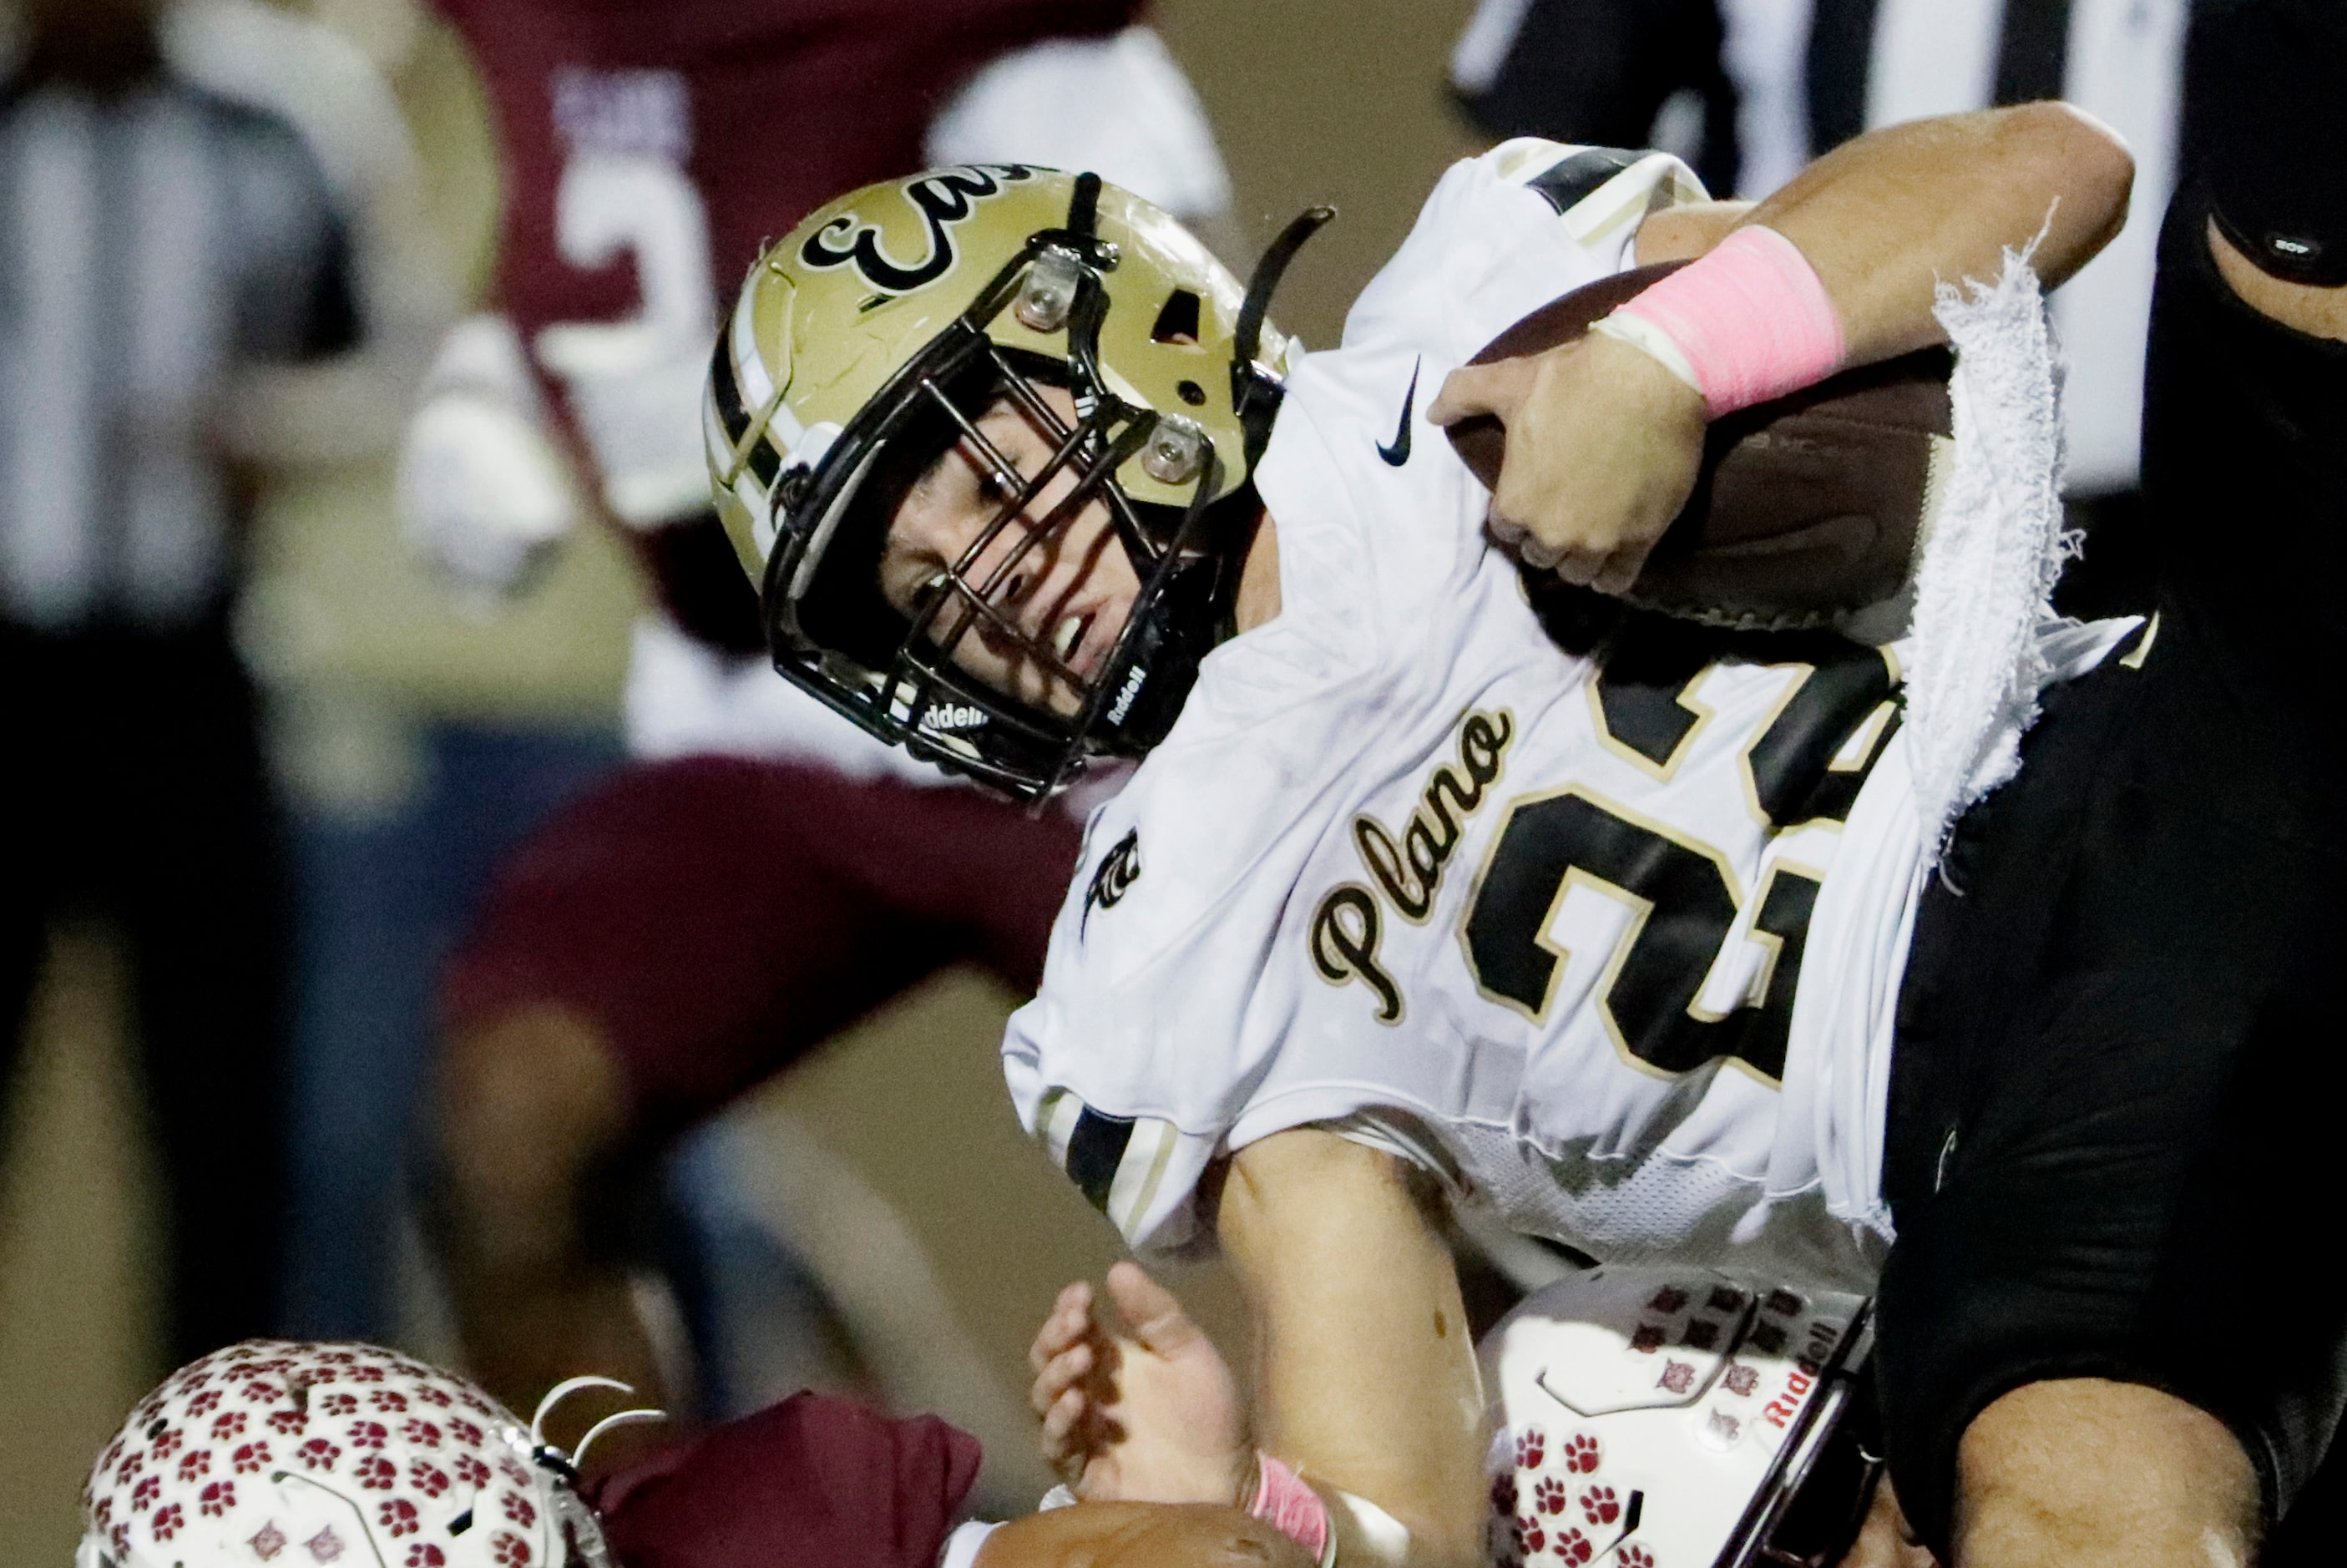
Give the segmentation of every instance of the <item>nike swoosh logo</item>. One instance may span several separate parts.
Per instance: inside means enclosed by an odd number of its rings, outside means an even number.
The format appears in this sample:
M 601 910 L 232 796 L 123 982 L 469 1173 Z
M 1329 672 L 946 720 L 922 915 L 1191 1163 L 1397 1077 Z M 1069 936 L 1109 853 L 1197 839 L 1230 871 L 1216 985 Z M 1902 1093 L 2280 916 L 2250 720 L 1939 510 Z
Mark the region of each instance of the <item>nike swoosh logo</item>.
M 1410 456 L 1412 436 L 1411 419 L 1416 388 L 1422 361 L 1414 361 L 1412 374 L 1406 395 L 1395 439 L 1390 445 L 1380 444 L 1377 449 L 1381 459 L 1389 466 L 1399 467 L 1407 463 Z

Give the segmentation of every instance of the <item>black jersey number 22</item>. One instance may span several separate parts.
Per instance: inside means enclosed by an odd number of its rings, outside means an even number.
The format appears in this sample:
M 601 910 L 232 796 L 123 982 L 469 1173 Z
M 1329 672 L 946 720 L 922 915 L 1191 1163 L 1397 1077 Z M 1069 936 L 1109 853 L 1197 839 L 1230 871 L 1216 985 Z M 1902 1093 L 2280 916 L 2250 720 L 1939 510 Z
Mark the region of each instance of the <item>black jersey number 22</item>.
M 1714 1016 L 1697 1006 L 1698 993 L 1740 912 L 1718 852 L 1575 789 L 1518 800 L 1510 806 L 1464 925 L 1465 948 L 1479 987 L 1538 1020 L 1546 1014 L 1564 957 L 1543 935 L 1570 883 L 1585 879 L 1632 906 L 1632 917 L 1594 999 L 1625 1050 L 1658 1071 L 1681 1073 L 1717 1058 L 1734 1056 L 1771 1079 L 1781 1078 L 1808 925 L 1819 886 L 1814 878 L 1780 863 L 1758 889 L 1753 930 L 1778 948 L 1760 1005 Z M 1744 754 L 1758 804 L 1777 827 L 1844 817 L 1891 728 L 1868 723 L 1891 694 L 1891 671 L 1881 654 L 1852 648 L 1849 655 L 1809 668 L 1791 697 Z M 1693 728 L 1693 704 L 1684 700 L 1700 675 L 1665 688 L 1600 677 L 1599 697 L 1615 734 L 1665 765 Z M 1861 727 L 1874 727 L 1862 757 L 1833 762 Z

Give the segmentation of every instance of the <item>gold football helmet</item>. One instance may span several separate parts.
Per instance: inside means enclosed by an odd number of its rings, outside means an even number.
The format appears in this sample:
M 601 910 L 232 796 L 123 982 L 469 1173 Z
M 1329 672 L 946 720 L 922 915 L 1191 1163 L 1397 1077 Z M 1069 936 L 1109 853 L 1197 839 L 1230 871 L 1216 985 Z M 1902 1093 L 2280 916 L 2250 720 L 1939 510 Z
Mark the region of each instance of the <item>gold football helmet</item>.
M 1204 654 L 1228 634 L 1237 577 L 1258 513 L 1251 484 L 1293 345 L 1263 322 L 1268 295 L 1286 262 L 1328 210 L 1307 212 L 1274 246 L 1247 290 L 1174 219 L 1096 176 L 1009 165 L 948 169 L 866 187 L 821 208 L 758 260 L 716 346 L 703 419 L 719 515 L 762 593 L 777 671 L 879 738 L 1025 799 L 1063 788 L 1094 755 L 1140 756 L 1169 730 Z M 1104 503 L 1143 589 L 1113 651 L 1088 679 L 1018 625 L 1008 603 L 1019 561 L 1095 501 Z M 906 615 L 882 597 L 876 569 L 891 518 L 927 465 L 957 441 L 979 452 L 1006 497 L 985 533 Z M 1051 671 L 1081 698 L 1072 715 L 1046 712 L 987 685 L 954 664 L 955 645 L 981 627 Z M 1053 453 L 1040 473 L 1020 473 L 977 428 L 984 410 L 1008 398 L 1048 437 Z M 1050 507 L 980 567 L 990 543 L 1055 484 Z M 1050 384 L 1072 395 L 1072 424 L 1037 390 Z

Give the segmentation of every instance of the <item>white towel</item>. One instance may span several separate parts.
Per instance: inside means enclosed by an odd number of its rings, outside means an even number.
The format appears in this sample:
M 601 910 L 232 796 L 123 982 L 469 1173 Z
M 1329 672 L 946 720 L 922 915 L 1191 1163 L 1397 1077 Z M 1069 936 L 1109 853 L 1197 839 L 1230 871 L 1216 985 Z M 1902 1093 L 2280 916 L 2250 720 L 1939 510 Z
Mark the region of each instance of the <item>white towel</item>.
M 2003 274 L 1994 283 L 1939 284 L 1935 312 L 1957 354 L 1952 379 L 1954 453 L 1942 504 L 1918 573 L 1906 703 L 1916 798 L 1925 845 L 1934 866 L 1960 814 L 2017 771 L 2020 738 L 2038 716 L 2038 692 L 2056 675 L 2044 641 L 2065 624 L 2051 610 L 2052 589 L 2076 541 L 2065 530 L 2060 492 L 2063 456 L 2056 368 L 2040 283 L 2029 263 L 2031 249 L 2005 252 Z

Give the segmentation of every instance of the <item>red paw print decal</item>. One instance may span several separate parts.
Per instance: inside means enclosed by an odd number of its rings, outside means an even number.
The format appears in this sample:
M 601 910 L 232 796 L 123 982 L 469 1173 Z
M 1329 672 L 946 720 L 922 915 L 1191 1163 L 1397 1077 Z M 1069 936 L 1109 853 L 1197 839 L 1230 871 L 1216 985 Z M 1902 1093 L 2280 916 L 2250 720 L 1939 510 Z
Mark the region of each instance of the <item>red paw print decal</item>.
M 501 1500 L 502 1510 L 507 1519 L 525 1528 L 533 1527 L 536 1522 L 537 1511 L 531 1503 L 518 1495 L 507 1493 Z
M 1594 1545 L 1579 1529 L 1569 1528 L 1561 1532 L 1556 1538 L 1554 1548 L 1557 1555 L 1566 1563 L 1575 1568 L 1589 1562 L 1594 1553 Z
M 404 1499 L 394 1499 L 382 1503 L 378 1512 L 378 1522 L 393 1539 L 415 1533 L 421 1528 L 417 1511 L 413 1503 Z
M 445 1410 L 450 1409 L 454 1403 L 452 1397 L 445 1390 L 433 1387 L 425 1387 L 416 1390 L 416 1397 L 431 1406 Z
M 271 1462 L 272 1455 L 267 1441 L 257 1441 L 241 1445 L 234 1450 L 231 1456 L 231 1467 L 234 1474 L 258 1473 Z
M 499 1531 L 491 1541 L 491 1556 L 497 1568 L 522 1568 L 532 1561 L 532 1553 L 527 1542 L 508 1532 Z
M 321 1409 L 328 1416 L 341 1417 L 357 1414 L 359 1402 L 354 1395 L 338 1392 L 327 1395 L 319 1402 Z
M 343 1450 L 323 1438 L 308 1440 L 296 1452 L 296 1457 L 306 1470 L 331 1470 L 341 1456 Z
M 211 1435 L 215 1441 L 227 1441 L 241 1435 L 247 1428 L 248 1420 L 246 1414 L 241 1411 L 230 1411 L 220 1416 L 212 1425 Z
M 1563 1482 L 1554 1479 L 1544 1478 L 1534 1487 L 1533 1506 L 1540 1514 L 1555 1515 L 1563 1512 L 1569 1495 Z
M 382 1368 L 374 1366 L 357 1366 L 350 1369 L 348 1375 L 351 1381 L 367 1384 L 379 1384 L 384 1380 L 385 1373 Z
M 158 1460 L 168 1460 L 183 1447 L 185 1440 L 184 1434 L 177 1429 L 165 1428 L 161 1432 L 154 1435 L 152 1455 Z
M 499 1460 L 498 1470 L 516 1488 L 527 1491 L 531 1489 L 533 1482 L 529 1472 L 512 1458 Z
M 450 1419 L 448 1424 L 450 1432 L 456 1440 L 467 1446 L 477 1447 L 482 1446 L 485 1440 L 485 1434 L 480 1427 L 460 1418 Z
M 116 1478 L 118 1481 L 128 1481 L 143 1471 L 145 1464 L 145 1455 L 143 1450 L 133 1450 L 120 1460 Z
M 447 1491 L 451 1484 L 448 1475 L 431 1464 L 417 1460 L 410 1465 L 410 1480 L 412 1486 L 428 1499 L 436 1499 Z
M 370 1421 L 354 1422 L 349 1430 L 348 1441 L 354 1448 L 379 1450 L 384 1446 L 388 1437 L 387 1429 L 380 1423 Z
M 200 1512 L 208 1517 L 220 1517 L 235 1505 L 236 1496 L 233 1481 L 222 1481 L 208 1484 L 200 1495 Z
M 184 1523 L 183 1509 L 179 1504 L 171 1504 L 156 1511 L 151 1522 L 151 1531 L 156 1541 L 168 1541 L 175 1537 Z
M 1588 1522 L 1594 1526 L 1612 1524 L 1620 1518 L 1621 1505 L 1614 1490 L 1609 1486 L 1600 1485 L 1590 1488 L 1580 1497 L 1580 1505 Z
M 389 1413 L 405 1413 L 408 1408 L 408 1402 L 405 1395 L 395 1390 L 377 1389 L 369 1396 L 369 1402 L 376 1411 Z
M 363 1489 L 390 1491 L 395 1487 L 397 1477 L 396 1468 L 388 1459 L 376 1455 L 362 1460 L 354 1471 Z
M 452 1462 L 455 1474 L 460 1482 L 476 1491 L 485 1488 L 491 1478 L 491 1472 L 487 1465 L 475 1455 L 461 1455 Z
M 272 1429 L 282 1435 L 296 1435 L 306 1430 L 308 1417 L 302 1410 L 289 1409 L 272 1411 L 267 1419 Z
M 1655 1560 L 1653 1554 L 1646 1547 L 1637 1544 L 1625 1545 L 1617 1555 L 1621 1568 L 1655 1568 Z
M 138 1481 L 131 1495 L 130 1505 L 134 1511 L 142 1511 L 159 1496 L 162 1485 L 161 1477 L 149 1474 Z
M 1547 1537 L 1536 1516 L 1519 1516 L 1514 1522 L 1514 1540 L 1518 1553 L 1527 1556 L 1542 1551 L 1547 1543 Z
M 276 1383 L 256 1378 L 246 1385 L 243 1396 L 247 1400 L 258 1404 L 272 1403 L 281 1397 L 283 1391 Z
M 1592 1434 L 1575 1433 L 1566 1440 L 1561 1452 L 1561 1460 L 1570 1473 L 1583 1474 L 1594 1472 L 1600 1465 L 1600 1450 L 1597 1440 Z
M 1545 1435 L 1540 1428 L 1527 1428 L 1518 1435 L 1515 1446 L 1516 1460 L 1520 1469 L 1536 1469 L 1542 1464 L 1545 1454 Z
M 198 1449 L 189 1451 L 181 1460 L 178 1469 L 178 1479 L 183 1482 L 193 1482 L 210 1472 L 211 1461 L 210 1450 Z
M 216 1389 L 209 1389 L 196 1395 L 189 1403 L 188 1411 L 191 1417 L 200 1417 L 210 1413 L 220 1405 L 223 1397 L 220 1391 Z
M 406 1555 L 405 1568 L 445 1568 L 446 1558 L 442 1550 L 436 1545 L 425 1543 L 412 1546 Z
M 403 1424 L 401 1433 L 404 1440 L 412 1446 L 428 1449 L 437 1449 L 442 1443 L 441 1429 L 428 1420 L 412 1419 Z

